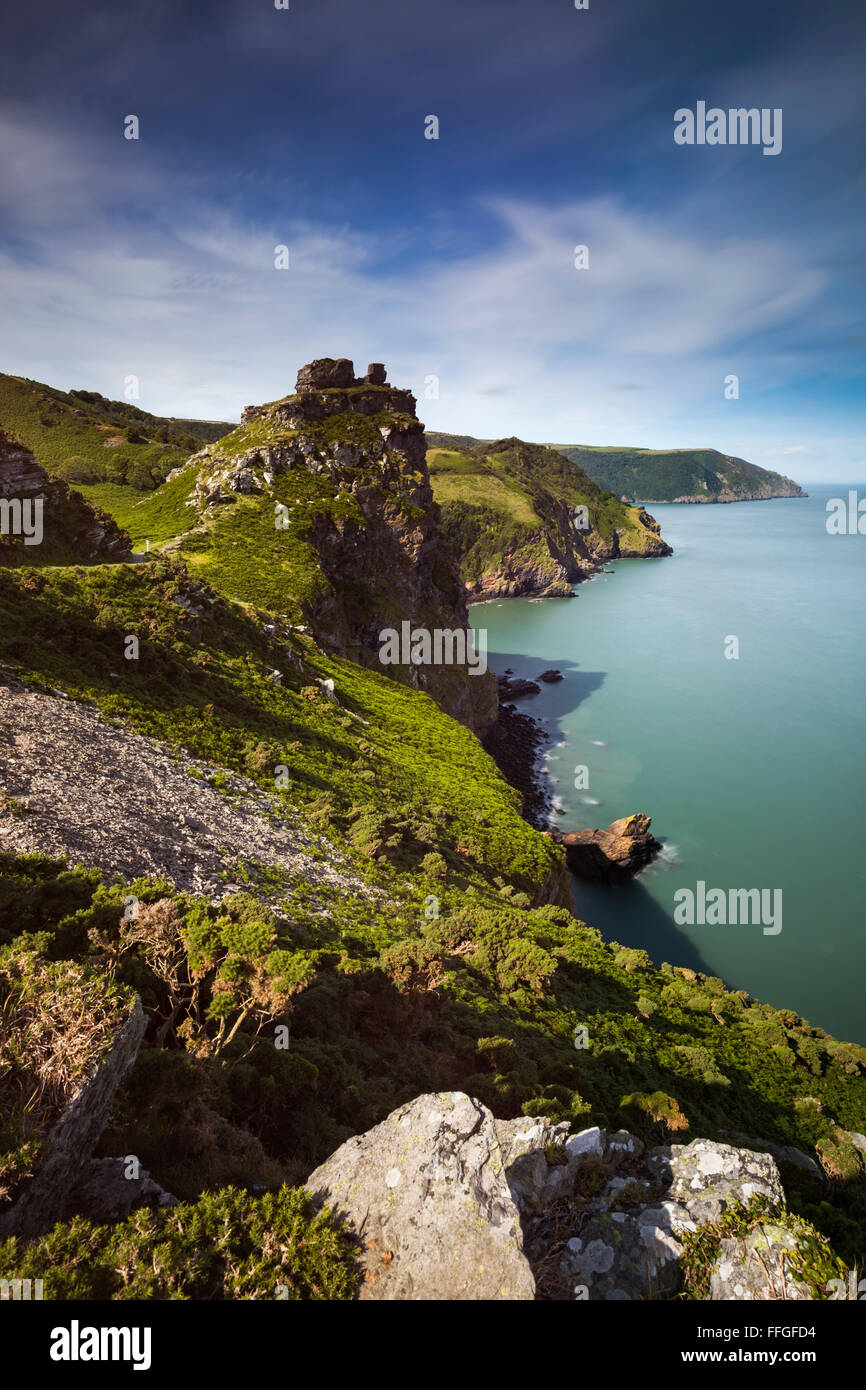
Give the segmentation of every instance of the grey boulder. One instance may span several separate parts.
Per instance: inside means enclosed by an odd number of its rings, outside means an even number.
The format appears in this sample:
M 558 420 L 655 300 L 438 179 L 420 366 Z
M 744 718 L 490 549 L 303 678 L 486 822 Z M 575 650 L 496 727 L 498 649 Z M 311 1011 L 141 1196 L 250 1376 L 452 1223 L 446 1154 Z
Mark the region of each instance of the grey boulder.
M 363 1276 L 359 1297 L 368 1300 L 532 1300 L 536 1284 L 524 1253 L 520 1217 L 508 1185 L 496 1125 L 489 1109 L 461 1092 L 422 1095 L 398 1109 L 372 1130 L 348 1140 L 310 1176 L 305 1188 L 319 1204 L 327 1204 L 359 1238 Z

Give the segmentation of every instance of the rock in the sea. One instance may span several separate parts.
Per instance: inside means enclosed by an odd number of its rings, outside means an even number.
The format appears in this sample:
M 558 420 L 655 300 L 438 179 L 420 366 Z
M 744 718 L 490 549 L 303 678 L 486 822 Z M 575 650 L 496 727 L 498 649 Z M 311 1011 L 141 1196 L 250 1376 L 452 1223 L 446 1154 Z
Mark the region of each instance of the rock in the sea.
M 504 675 L 497 677 L 497 683 L 500 700 L 514 699 L 533 694 L 539 694 L 540 686 L 534 681 L 523 678 Z
M 571 872 L 583 879 L 613 883 L 626 880 L 648 865 L 661 849 L 661 843 L 650 834 L 651 819 L 644 814 L 639 813 L 614 821 L 607 829 L 590 829 L 562 835 L 567 865 Z
M 359 1297 L 369 1300 L 532 1300 L 535 1292 L 534 1278 L 525 1255 L 519 1215 L 506 1180 L 503 1156 L 492 1114 L 479 1102 L 460 1092 L 424 1095 L 399 1108 L 375 1128 L 346 1142 L 310 1176 L 306 1186 L 311 1195 L 341 1215 L 362 1241 L 364 1276 Z
M 537 678 L 540 681 L 547 683 L 556 683 L 563 679 L 562 673 L 557 669 L 550 669 L 541 673 Z
M 131 557 L 131 543 L 128 533 L 120 529 L 111 517 L 88 501 L 60 478 L 50 476 L 29 449 L 0 429 L 0 501 L 5 503 L 11 519 L 7 530 L 0 534 L 0 564 L 45 564 L 43 545 L 53 552 L 52 564 L 62 558 L 64 563 L 111 563 Z M 31 523 L 38 514 L 42 523 L 28 534 L 14 519 L 19 508 Z M 56 556 L 59 547 L 64 553 L 61 557 Z
M 771 1155 L 734 1147 L 706 1139 L 698 1139 L 687 1145 L 660 1146 L 651 1151 L 648 1164 L 657 1178 L 667 1186 L 670 1199 L 685 1208 L 690 1219 L 698 1224 L 715 1223 L 732 1205 L 747 1204 L 754 1197 L 763 1197 L 778 1207 L 784 1203 L 784 1192 L 775 1160 Z

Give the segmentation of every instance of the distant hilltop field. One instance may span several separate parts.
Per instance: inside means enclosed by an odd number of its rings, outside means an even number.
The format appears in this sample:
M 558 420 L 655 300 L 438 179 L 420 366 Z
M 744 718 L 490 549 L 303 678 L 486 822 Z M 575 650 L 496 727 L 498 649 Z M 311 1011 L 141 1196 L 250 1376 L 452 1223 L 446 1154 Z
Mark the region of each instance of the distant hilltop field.
M 730 502 L 762 500 L 779 497 L 803 497 L 807 495 L 797 483 L 783 475 L 713 449 L 650 450 L 633 447 L 600 447 L 562 444 L 545 445 L 580 467 L 592 481 L 624 502 L 633 504 Z M 471 450 L 489 442 L 462 435 L 428 432 L 427 437 L 431 447 L 460 450 Z
M 713 449 L 682 449 L 663 451 L 624 447 L 620 448 L 556 445 L 557 450 L 582 467 L 595 482 L 624 499 L 638 503 L 719 503 L 761 500 L 779 497 L 803 497 L 807 495 L 797 483 L 779 473 L 761 468 L 740 458 L 725 455 Z

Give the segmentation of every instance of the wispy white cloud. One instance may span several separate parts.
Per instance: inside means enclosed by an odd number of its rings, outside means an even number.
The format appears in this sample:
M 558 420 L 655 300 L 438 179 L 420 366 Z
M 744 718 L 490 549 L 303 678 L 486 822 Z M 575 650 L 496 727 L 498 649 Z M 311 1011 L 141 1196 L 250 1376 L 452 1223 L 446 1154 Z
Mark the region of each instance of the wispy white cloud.
M 207 192 L 159 174 L 144 150 L 75 144 L 54 129 L 35 129 L 8 112 L 0 121 L 0 201 L 12 232 L 0 254 L 0 287 L 6 323 L 0 368 L 63 386 L 88 386 L 119 397 L 127 374 L 141 378 L 143 407 L 159 413 L 232 419 L 251 401 L 275 398 L 292 387 L 297 366 L 317 355 L 344 355 L 387 362 L 392 380 L 413 385 L 427 426 L 489 436 L 512 434 L 543 440 L 671 446 L 706 443 L 749 458 L 785 442 L 788 453 L 813 451 L 818 439 L 801 442 L 800 425 L 767 399 L 821 364 L 813 346 L 832 272 L 812 268 L 792 241 L 723 236 L 694 218 L 687 227 L 674 211 L 651 214 L 610 197 L 551 204 L 512 199 L 486 202 L 490 243 L 449 259 L 407 259 L 404 227 L 371 238 L 348 226 L 319 226 L 275 211 L 271 221 L 240 216 Z M 740 400 L 724 401 L 723 381 L 730 372 L 741 377 Z M 274 269 L 274 247 L 289 245 L 291 269 Z M 574 269 L 576 244 L 589 246 L 589 269 Z M 434 375 L 439 381 L 439 399 L 426 399 L 425 384 Z

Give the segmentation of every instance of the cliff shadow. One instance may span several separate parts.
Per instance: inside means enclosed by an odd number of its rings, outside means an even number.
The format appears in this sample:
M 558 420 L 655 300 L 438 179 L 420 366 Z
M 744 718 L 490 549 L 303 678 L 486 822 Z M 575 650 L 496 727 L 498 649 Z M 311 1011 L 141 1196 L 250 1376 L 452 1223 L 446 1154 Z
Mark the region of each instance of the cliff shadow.
M 705 960 L 699 948 L 673 921 L 638 878 L 621 884 L 590 883 L 571 874 L 571 885 L 578 918 L 601 931 L 605 941 L 615 941 L 624 946 L 645 950 L 657 967 L 663 962 L 711 975 L 716 974 Z
M 487 652 L 487 667 L 498 677 L 511 670 L 513 679 L 526 679 L 535 681 L 541 686 L 538 693 L 519 696 L 503 696 L 503 703 L 514 704 L 520 713 L 533 717 L 545 728 L 551 739 L 564 738 L 559 721 L 578 708 L 590 696 L 601 688 L 606 678 L 605 672 L 583 670 L 570 656 L 546 655 L 542 657 L 527 658 L 524 653 L 497 650 Z M 547 670 L 558 670 L 563 679 L 553 682 L 539 682 L 538 677 Z

